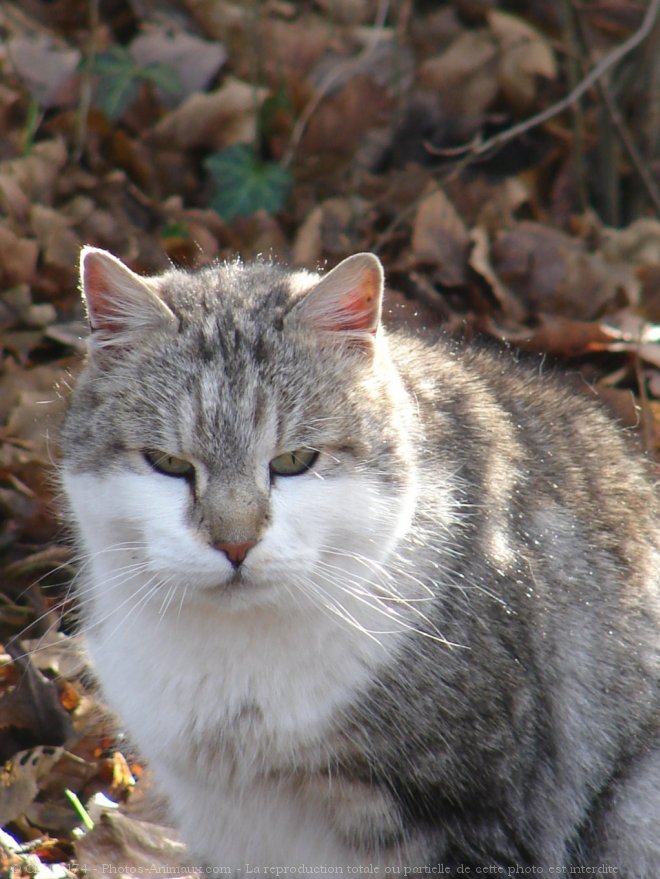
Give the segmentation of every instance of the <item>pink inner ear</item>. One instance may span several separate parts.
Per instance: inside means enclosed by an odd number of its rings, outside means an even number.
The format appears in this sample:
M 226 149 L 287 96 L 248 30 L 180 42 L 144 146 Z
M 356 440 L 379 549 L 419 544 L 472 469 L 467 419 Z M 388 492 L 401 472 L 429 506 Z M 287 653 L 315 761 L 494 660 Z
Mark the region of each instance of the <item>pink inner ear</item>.
M 84 281 L 83 285 L 89 313 L 90 322 L 93 330 L 116 330 L 119 311 L 113 307 L 112 297 L 108 295 L 109 284 L 103 267 L 98 260 L 89 255 L 84 261 Z
M 382 284 L 382 273 L 376 259 L 365 255 L 358 255 L 347 259 L 321 280 L 316 293 L 308 303 L 308 318 L 316 328 L 332 332 L 376 333 L 380 318 L 380 299 Z
M 365 282 L 363 286 L 347 292 L 341 299 L 340 307 L 342 314 L 348 318 L 347 322 L 342 322 L 339 329 L 350 329 L 358 331 L 368 331 L 375 332 L 376 328 L 375 324 L 374 307 L 377 298 L 373 283 Z

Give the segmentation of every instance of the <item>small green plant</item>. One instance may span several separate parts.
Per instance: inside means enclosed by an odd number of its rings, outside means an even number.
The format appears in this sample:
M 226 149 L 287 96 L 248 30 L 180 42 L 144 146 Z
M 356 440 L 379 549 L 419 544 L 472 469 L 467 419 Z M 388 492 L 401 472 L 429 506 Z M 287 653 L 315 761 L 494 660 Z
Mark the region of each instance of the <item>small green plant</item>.
M 22 140 L 21 153 L 24 157 L 29 154 L 34 144 L 34 138 L 43 114 L 37 100 L 33 96 L 28 105 Z
M 80 818 L 86 830 L 93 830 L 95 825 L 89 814 L 76 794 L 71 790 L 67 788 L 64 792 Z
M 169 94 L 175 94 L 181 91 L 181 84 L 177 71 L 167 64 L 154 63 L 142 66 L 137 63 L 128 49 L 122 46 L 114 46 L 99 54 L 94 59 L 93 69 L 98 77 L 96 92 L 96 102 L 112 120 L 118 119 L 136 98 L 141 82 L 149 82 Z
M 272 215 L 281 210 L 286 202 L 292 182 L 290 170 L 277 163 L 263 161 L 258 155 L 254 147 L 247 144 L 235 144 L 210 156 L 205 162 L 205 166 L 212 178 L 214 190 L 210 205 L 223 219 L 230 221 L 237 217 L 251 214 L 262 209 Z
M 190 237 L 188 228 L 186 224 L 177 220 L 170 220 L 162 229 L 160 234 L 162 238 L 167 238 L 171 237 L 175 238 L 188 239 Z

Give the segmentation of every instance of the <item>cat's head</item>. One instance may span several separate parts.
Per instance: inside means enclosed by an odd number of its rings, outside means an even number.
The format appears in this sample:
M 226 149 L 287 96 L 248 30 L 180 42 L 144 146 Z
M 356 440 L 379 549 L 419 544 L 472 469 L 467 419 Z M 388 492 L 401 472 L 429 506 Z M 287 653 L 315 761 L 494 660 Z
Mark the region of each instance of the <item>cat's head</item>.
M 284 269 L 266 262 L 224 264 L 193 273 L 176 270 L 151 278 L 140 277 L 107 252 L 86 247 L 81 259 L 81 283 L 91 328 L 88 362 L 75 389 L 63 436 L 63 483 L 85 552 L 99 571 L 107 571 L 108 589 L 148 580 L 153 590 L 185 592 L 185 601 L 208 600 L 226 605 L 317 601 L 314 591 L 335 588 L 348 580 L 367 590 L 410 521 L 414 475 L 413 451 L 409 436 L 410 404 L 389 357 L 380 318 L 383 278 L 379 260 L 369 253 L 352 256 L 324 276 Z

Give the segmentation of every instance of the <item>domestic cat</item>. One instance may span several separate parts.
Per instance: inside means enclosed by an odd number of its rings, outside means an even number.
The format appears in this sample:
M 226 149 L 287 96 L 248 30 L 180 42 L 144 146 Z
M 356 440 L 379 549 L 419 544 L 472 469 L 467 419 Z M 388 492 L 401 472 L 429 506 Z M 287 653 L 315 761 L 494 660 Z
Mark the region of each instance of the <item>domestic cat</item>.
M 63 432 L 62 480 L 85 561 L 78 597 L 93 660 L 105 695 L 154 771 L 194 857 L 206 864 L 239 872 L 282 871 L 487 873 L 503 875 L 597 871 L 635 879 L 660 877 L 660 618 L 658 502 L 648 464 L 593 402 L 503 354 L 463 348 L 444 340 L 431 344 L 381 327 L 383 267 L 373 254 L 355 254 L 322 276 L 261 261 L 141 277 L 105 251 L 86 247 L 81 260 L 82 287 L 91 327 L 88 362 L 77 383 Z

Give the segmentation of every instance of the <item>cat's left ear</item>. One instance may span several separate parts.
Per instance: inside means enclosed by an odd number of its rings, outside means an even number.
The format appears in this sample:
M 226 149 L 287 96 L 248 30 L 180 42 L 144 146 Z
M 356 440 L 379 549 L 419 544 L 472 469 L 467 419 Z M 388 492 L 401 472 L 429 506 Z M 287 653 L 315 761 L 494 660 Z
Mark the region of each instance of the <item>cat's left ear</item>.
M 348 340 L 367 343 L 374 338 L 380 324 L 384 279 L 383 268 L 377 257 L 368 253 L 359 253 L 344 260 L 322 278 L 293 309 L 289 316 L 312 329 L 340 334 Z
M 81 289 L 85 302 L 92 335 L 92 346 L 96 349 L 124 347 L 147 331 L 166 328 L 176 323 L 175 315 L 158 296 L 152 280 L 137 275 L 118 259 L 106 251 L 86 246 L 81 253 L 80 268 Z

